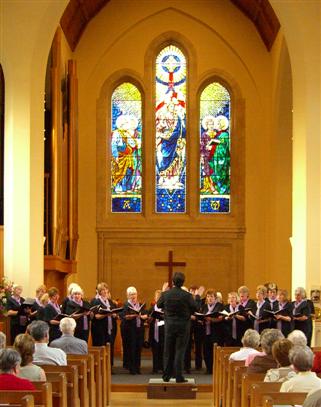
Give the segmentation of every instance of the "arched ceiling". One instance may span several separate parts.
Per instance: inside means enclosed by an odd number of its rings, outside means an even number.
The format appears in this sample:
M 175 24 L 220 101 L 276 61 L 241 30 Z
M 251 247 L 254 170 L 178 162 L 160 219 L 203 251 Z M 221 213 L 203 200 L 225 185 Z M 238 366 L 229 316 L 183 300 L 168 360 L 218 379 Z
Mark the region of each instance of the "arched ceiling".
M 110 0 L 70 0 L 60 21 L 60 23 L 70 47 L 74 51 L 87 25 L 90 21 Z M 268 51 L 271 49 L 280 27 L 279 21 L 273 9 L 268 0 L 230 0 L 233 4 L 241 10 L 254 24 Z

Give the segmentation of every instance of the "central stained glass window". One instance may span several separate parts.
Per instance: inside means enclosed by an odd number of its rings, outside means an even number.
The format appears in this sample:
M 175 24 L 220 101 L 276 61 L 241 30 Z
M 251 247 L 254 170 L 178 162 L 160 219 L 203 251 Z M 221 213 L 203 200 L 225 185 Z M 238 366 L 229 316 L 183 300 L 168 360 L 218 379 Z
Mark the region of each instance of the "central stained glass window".
M 156 207 L 155 209 L 157 213 L 184 213 L 186 210 L 186 76 L 187 72 L 186 63 L 186 58 L 180 49 L 173 45 L 169 45 L 162 50 L 158 55 L 156 59 L 156 101 L 155 112 L 156 144 Z

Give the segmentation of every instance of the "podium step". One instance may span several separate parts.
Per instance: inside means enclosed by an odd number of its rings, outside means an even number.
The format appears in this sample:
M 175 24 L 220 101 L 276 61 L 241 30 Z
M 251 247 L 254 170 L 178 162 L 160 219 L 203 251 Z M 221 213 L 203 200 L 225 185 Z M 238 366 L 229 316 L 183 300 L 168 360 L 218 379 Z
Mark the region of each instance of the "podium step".
M 160 378 L 153 378 L 149 380 L 147 388 L 147 398 L 150 399 L 195 399 L 196 397 L 197 387 L 194 378 L 188 378 L 186 383 L 176 383 L 175 379 L 171 379 L 169 382 L 165 382 Z

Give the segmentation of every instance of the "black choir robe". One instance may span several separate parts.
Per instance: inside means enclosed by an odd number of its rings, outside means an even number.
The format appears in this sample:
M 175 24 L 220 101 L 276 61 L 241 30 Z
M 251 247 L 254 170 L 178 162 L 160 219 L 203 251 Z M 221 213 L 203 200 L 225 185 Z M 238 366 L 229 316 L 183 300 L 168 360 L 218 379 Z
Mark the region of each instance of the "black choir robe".
M 75 319 L 76 323 L 76 326 L 74 336 L 87 342 L 88 342 L 89 333 L 90 325 L 90 316 L 84 315 L 77 319 Z M 90 305 L 88 301 L 83 300 L 83 305 L 81 306 L 77 303 L 70 299 L 67 303 L 65 308 L 65 312 L 68 316 L 74 313 L 81 313 L 85 311 L 81 308 L 83 307 L 87 310 L 91 309 L 90 308 Z M 85 318 L 87 321 L 87 326 L 85 326 Z
M 127 314 L 131 314 L 130 305 L 128 301 L 126 301 L 123 306 L 124 310 L 120 313 L 121 321 L 121 332 L 123 344 L 123 366 L 129 370 L 131 374 L 140 373 L 141 357 L 141 352 L 143 344 L 144 338 L 144 322 L 145 321 L 141 320 L 140 327 L 137 327 L 136 318 L 130 320 L 126 320 L 125 317 Z M 147 314 L 147 311 L 144 305 L 141 311 L 141 315 Z
M 163 371 L 163 364 L 164 342 L 164 325 L 158 326 L 158 343 L 155 338 L 155 326 L 158 322 L 163 321 L 150 317 L 149 322 L 149 343 L 151 347 L 153 359 L 153 365 L 152 369 L 153 373 L 157 373 L 159 371 Z M 148 311 L 149 317 L 154 310 L 154 306 L 153 305 Z
M 22 309 L 21 308 L 22 303 L 24 302 L 24 298 L 20 297 L 19 302 L 17 302 L 14 298 L 10 297 L 9 297 L 7 301 L 6 307 L 7 311 L 11 310 L 14 311 L 18 311 L 18 314 L 15 316 L 10 316 L 10 329 L 11 341 L 13 345 L 15 339 L 18 334 L 26 332 L 25 331 L 28 323 L 28 319 L 27 315 L 24 314 Z
M 262 322 L 258 324 L 258 331 L 261 335 L 261 333 L 264 329 L 268 329 L 270 326 L 270 318 L 271 320 L 270 314 L 265 312 L 268 308 L 270 311 L 270 304 L 265 300 L 263 304 L 260 309 L 259 314 L 259 320 L 267 320 L 264 322 Z M 250 316 L 250 317 L 253 321 L 253 327 L 255 330 L 255 318 L 254 318 Z M 257 303 L 255 303 L 255 312 L 252 313 L 255 315 L 256 315 L 257 309 Z
M 245 321 L 240 321 L 240 333 L 241 339 L 247 329 L 253 329 L 253 320 L 249 315 L 247 310 L 251 310 L 255 315 L 256 309 L 256 303 L 253 299 L 248 299 L 247 303 L 243 305 L 239 303 L 240 314 L 246 318 Z
M 310 325 L 311 313 L 311 309 L 308 302 L 305 300 L 301 302 L 301 303 L 296 309 L 295 306 L 295 301 L 292 302 L 293 306 L 293 317 L 298 316 L 302 316 L 304 315 L 308 317 L 308 319 L 304 321 L 302 321 L 294 320 L 294 329 L 296 329 L 300 330 L 306 335 L 307 339 L 309 339 L 309 335 L 311 331 Z
M 282 311 L 279 315 L 287 316 L 291 317 L 291 321 L 275 320 L 277 319 L 273 318 L 276 322 L 276 328 L 279 328 L 283 334 L 285 338 L 292 332 L 293 328 L 293 319 L 292 321 L 293 313 L 293 304 L 290 302 L 288 302 L 284 304 Z
M 224 342 L 225 346 L 242 346 L 242 342 L 241 341 L 243 334 L 243 326 L 242 321 L 241 321 L 234 316 L 233 315 L 232 319 L 224 319 Z M 236 338 L 234 339 L 232 335 L 233 333 L 233 320 L 235 321 L 236 325 Z M 226 304 L 223 309 L 229 313 L 234 311 L 230 309 L 230 304 Z M 242 313 L 242 309 L 238 308 L 240 313 L 241 315 Z
M 49 303 L 45 306 L 45 307 L 43 311 L 43 320 L 49 324 L 49 342 L 51 342 L 56 339 L 60 338 L 62 334 L 59 328 L 59 325 L 55 325 L 50 323 L 51 320 L 55 320 L 55 318 L 58 314 L 57 310 Z
M 279 310 L 279 302 L 276 300 L 272 302 L 267 297 L 266 301 L 269 305 L 269 308 L 266 308 L 274 312 Z M 270 320 L 270 328 L 275 328 L 277 327 L 276 320 L 275 318 L 271 317 Z

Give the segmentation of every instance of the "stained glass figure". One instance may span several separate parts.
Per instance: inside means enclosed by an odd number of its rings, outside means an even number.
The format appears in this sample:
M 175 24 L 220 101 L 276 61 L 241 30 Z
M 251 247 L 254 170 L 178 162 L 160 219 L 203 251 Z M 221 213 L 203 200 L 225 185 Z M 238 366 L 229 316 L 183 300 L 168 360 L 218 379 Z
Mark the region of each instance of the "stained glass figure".
M 225 87 L 218 83 L 212 83 L 203 90 L 200 99 L 200 213 L 230 213 L 230 97 L 229 93 Z
M 138 213 L 142 211 L 142 157 L 141 153 L 142 133 L 142 103 L 140 91 L 132 83 L 126 82 L 118 86 L 112 94 L 112 112 L 111 116 L 112 120 L 111 126 L 112 130 L 111 139 L 111 164 L 112 212 L 131 212 Z
M 178 213 L 185 212 L 186 180 L 186 58 L 180 49 L 173 45 L 169 45 L 160 52 L 156 59 L 156 110 L 155 114 L 156 126 L 156 207 L 155 209 L 157 213 Z

